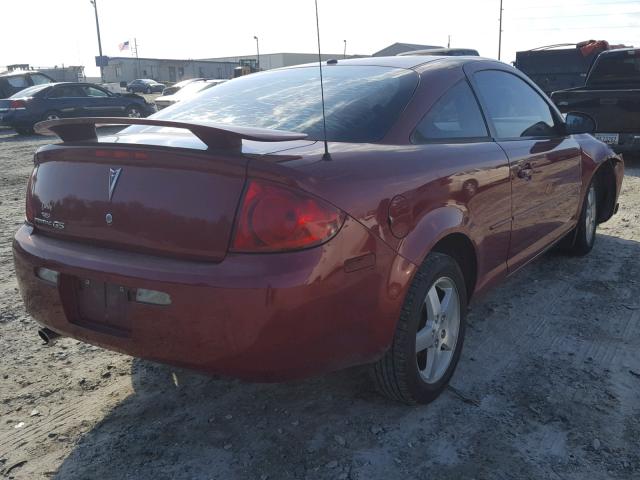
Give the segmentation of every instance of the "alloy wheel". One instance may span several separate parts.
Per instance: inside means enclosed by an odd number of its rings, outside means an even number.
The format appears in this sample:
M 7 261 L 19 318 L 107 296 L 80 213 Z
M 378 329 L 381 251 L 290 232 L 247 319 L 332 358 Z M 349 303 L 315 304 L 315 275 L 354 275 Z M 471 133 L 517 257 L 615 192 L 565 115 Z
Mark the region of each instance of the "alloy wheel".
M 421 314 L 422 316 L 416 336 L 416 359 L 419 372 L 425 382 L 431 384 L 438 382 L 445 374 L 453 358 L 460 329 L 460 297 L 454 282 L 449 277 L 441 277 L 434 282 L 425 297 Z

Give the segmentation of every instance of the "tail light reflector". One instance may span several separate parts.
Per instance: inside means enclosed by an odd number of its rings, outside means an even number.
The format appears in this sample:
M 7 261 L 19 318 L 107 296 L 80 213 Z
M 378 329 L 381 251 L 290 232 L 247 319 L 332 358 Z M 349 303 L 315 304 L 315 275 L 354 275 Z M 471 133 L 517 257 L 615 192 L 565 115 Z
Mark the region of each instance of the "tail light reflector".
M 25 214 L 27 222 L 33 224 L 34 222 L 33 197 L 33 193 L 32 191 L 34 178 L 36 175 L 38 167 L 36 166 L 33 171 L 28 181 L 26 195 L 26 209 Z
M 10 104 L 9 105 L 9 109 L 15 110 L 19 110 L 26 109 L 27 103 L 25 100 L 12 100 Z
M 231 250 L 237 252 L 270 252 L 302 249 L 322 244 L 337 234 L 345 218 L 343 212 L 330 204 L 305 193 L 297 191 L 281 185 L 255 180 L 251 180 L 246 188 L 237 220 L 235 232 Z

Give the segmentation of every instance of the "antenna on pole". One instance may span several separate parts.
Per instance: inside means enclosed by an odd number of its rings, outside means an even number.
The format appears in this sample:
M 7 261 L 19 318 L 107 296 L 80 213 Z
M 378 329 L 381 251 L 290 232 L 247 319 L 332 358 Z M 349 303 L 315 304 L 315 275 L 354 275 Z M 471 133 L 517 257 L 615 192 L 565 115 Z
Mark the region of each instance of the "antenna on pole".
M 501 50 L 502 36 L 503 28 L 502 30 L 503 14 L 503 0 L 500 0 L 500 7 L 499 28 L 499 35 L 498 56 L 498 60 L 502 59 L 501 58 Z
M 328 146 L 327 136 L 326 119 L 325 111 L 324 92 L 323 83 L 322 60 L 321 51 L 320 36 L 319 21 L 317 0 L 315 0 L 316 25 L 317 29 L 318 54 L 320 77 L 321 94 L 322 112 L 323 122 L 324 144 L 324 151 L 323 159 L 328 160 L 331 158 L 329 153 Z

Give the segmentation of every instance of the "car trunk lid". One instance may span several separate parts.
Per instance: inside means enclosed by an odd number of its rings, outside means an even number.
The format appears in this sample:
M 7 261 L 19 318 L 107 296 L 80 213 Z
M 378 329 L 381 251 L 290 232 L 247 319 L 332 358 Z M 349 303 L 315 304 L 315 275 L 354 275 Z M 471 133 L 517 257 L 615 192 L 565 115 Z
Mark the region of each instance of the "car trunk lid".
M 187 258 L 221 261 L 226 254 L 232 233 L 234 219 L 245 181 L 248 159 L 242 152 L 242 141 L 285 142 L 303 139 L 306 135 L 291 132 L 144 119 L 116 118 L 80 118 L 42 122 L 35 127 L 41 133 L 56 133 L 65 143 L 45 147 L 36 154 L 36 168 L 30 182 L 28 197 L 28 211 L 37 230 L 48 235 L 117 248 Z M 96 124 L 127 124 L 188 130 L 207 146 L 205 151 L 167 146 L 150 146 L 138 135 L 122 135 L 111 138 L 111 143 L 98 142 Z
M 37 166 L 32 178 L 29 192 L 34 225 L 37 231 L 51 236 L 116 248 L 175 257 L 219 261 L 224 258 L 230 240 L 235 213 L 244 184 L 247 160 L 243 157 L 167 151 L 101 145 L 97 147 L 49 147 L 37 156 Z

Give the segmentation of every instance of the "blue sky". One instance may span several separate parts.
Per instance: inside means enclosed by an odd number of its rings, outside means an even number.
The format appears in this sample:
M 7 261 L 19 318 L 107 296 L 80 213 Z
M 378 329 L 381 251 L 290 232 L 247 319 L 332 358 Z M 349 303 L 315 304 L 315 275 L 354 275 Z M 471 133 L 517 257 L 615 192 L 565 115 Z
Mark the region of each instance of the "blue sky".
M 261 53 L 290 52 L 313 52 L 316 48 L 314 8 L 313 0 L 184 0 L 174 1 L 142 0 L 98 0 L 104 54 L 112 56 L 131 54 L 118 51 L 118 43 L 138 38 L 140 56 L 172 58 L 203 58 L 255 53 L 254 35 L 259 36 Z M 413 43 L 445 45 L 450 34 L 452 46 L 477 48 L 483 56 L 497 58 L 499 0 L 449 0 L 442 2 L 423 0 L 319 0 L 323 52 L 342 53 L 343 40 L 347 39 L 347 53 L 370 54 L 396 41 Z M 514 61 L 516 51 L 549 44 L 575 42 L 590 38 L 640 46 L 640 1 L 618 0 L 504 0 L 503 61 Z M 23 63 L 39 66 L 80 64 L 86 66 L 89 75 L 96 74 L 93 57 L 98 54 L 93 7 L 88 0 L 31 0 L 2 2 L 3 26 L 1 32 L 0 65 Z

